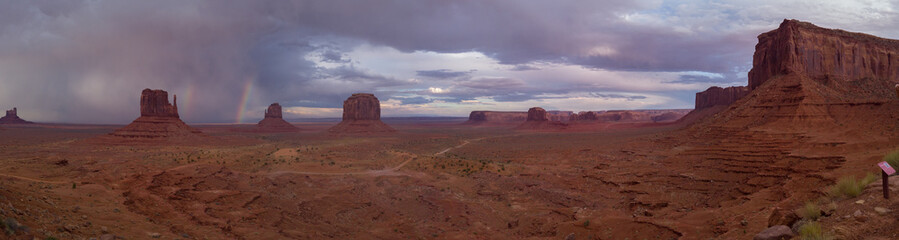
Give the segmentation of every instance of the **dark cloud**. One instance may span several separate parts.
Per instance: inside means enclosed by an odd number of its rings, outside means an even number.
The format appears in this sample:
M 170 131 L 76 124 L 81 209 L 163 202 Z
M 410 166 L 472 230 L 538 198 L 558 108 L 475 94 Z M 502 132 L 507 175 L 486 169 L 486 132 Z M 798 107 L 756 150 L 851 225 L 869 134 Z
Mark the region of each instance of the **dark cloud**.
M 427 98 L 421 97 L 394 97 L 394 99 L 396 99 L 400 100 L 402 104 L 421 104 L 430 103 L 434 101 L 432 100 Z
M 435 70 L 425 70 L 415 71 L 418 76 L 434 78 L 441 79 L 445 79 L 465 77 L 470 76 L 471 73 L 476 72 L 476 70 L 462 71 L 452 71 L 448 69 L 439 69 Z
M 488 90 L 511 89 L 525 86 L 525 84 L 522 80 L 509 78 L 500 78 L 494 77 L 490 78 L 486 77 L 480 78 L 475 78 L 458 82 L 457 85 L 463 87 L 479 89 Z
M 615 99 L 624 99 L 628 101 L 643 99 L 644 99 L 648 98 L 646 96 L 638 95 L 633 95 L 631 96 L 618 94 L 614 94 L 594 93 L 590 93 L 589 95 L 596 98 Z
M 514 65 L 516 66 L 511 69 L 513 71 L 527 71 L 536 70 L 540 70 L 540 68 L 531 65 L 525 64 L 520 64 L 518 65 Z

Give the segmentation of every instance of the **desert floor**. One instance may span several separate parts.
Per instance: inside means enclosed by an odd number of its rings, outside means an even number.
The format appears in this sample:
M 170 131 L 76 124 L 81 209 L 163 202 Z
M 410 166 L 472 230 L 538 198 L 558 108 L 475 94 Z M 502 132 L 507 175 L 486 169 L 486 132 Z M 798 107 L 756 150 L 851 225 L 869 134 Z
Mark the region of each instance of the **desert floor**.
M 113 235 L 128 239 L 159 237 L 165 239 L 318 239 L 325 238 L 358 239 L 583 239 L 746 239 L 766 228 L 771 206 L 803 201 L 820 195 L 822 187 L 833 183 L 836 176 L 861 172 L 860 168 L 844 167 L 844 161 L 874 162 L 893 146 L 886 139 L 844 143 L 833 154 L 802 154 L 837 143 L 808 143 L 796 148 L 792 136 L 758 133 L 745 136 L 746 141 L 725 142 L 679 141 L 693 133 L 677 130 L 685 126 L 677 124 L 609 125 L 587 131 L 544 132 L 512 130 L 509 126 L 484 127 L 464 125 L 459 121 L 387 122 L 399 131 L 391 134 L 335 135 L 324 131 L 334 123 L 294 123 L 303 130 L 297 133 L 252 133 L 252 125 L 198 125 L 206 136 L 203 141 L 140 143 L 99 141 L 95 139 L 121 126 L 63 125 L 6 126 L 0 133 L 0 215 L 23 226 L 12 238 L 55 237 L 61 239 L 83 239 Z

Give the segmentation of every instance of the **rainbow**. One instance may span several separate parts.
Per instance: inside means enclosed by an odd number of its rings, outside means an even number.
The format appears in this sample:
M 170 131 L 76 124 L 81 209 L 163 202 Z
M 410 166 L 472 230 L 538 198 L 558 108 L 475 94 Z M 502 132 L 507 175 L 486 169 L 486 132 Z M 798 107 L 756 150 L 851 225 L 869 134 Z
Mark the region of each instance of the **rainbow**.
M 247 81 L 247 83 L 245 84 L 242 96 L 242 99 L 239 104 L 236 116 L 236 123 L 241 123 L 241 120 L 243 116 L 243 114 L 247 106 L 248 105 L 250 92 L 252 91 L 252 81 Z
M 183 109 L 179 112 L 186 113 L 190 113 L 191 111 L 191 107 L 193 102 L 194 90 L 195 89 L 193 83 L 189 83 L 182 99 L 181 105 L 181 109 Z M 183 115 L 185 114 L 180 114 Z

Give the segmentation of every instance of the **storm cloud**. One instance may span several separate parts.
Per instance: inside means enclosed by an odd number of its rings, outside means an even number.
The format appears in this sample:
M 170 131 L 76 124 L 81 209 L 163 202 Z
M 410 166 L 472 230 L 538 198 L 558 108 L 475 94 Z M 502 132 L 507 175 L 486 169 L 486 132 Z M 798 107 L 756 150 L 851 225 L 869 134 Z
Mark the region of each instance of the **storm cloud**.
M 384 114 L 415 114 L 403 110 L 406 105 L 417 111 L 464 116 L 467 111 L 485 107 L 517 109 L 537 104 L 590 109 L 619 108 L 689 108 L 691 93 L 711 86 L 745 83 L 745 74 L 749 69 L 756 35 L 774 28 L 785 18 L 795 18 L 824 26 L 894 38 L 899 37 L 896 1 L 858 1 L 812 2 L 790 1 L 551 1 L 398 1 L 307 1 L 119 0 L 25 1 L 0 1 L 0 108 L 18 107 L 23 118 L 42 122 L 125 123 L 138 116 L 139 91 L 144 88 L 164 89 L 177 96 L 181 115 L 187 122 L 240 122 L 260 117 L 263 108 L 274 101 L 303 111 L 333 114 L 347 96 L 355 92 L 373 92 L 388 105 Z

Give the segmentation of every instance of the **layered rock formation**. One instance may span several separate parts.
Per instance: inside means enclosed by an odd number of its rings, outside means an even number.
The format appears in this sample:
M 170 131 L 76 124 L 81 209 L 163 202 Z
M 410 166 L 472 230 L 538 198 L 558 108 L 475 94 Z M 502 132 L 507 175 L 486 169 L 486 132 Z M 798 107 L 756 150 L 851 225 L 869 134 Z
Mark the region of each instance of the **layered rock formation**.
M 512 112 L 490 111 L 472 111 L 470 114 L 469 119 L 466 123 L 472 124 L 493 123 L 517 123 L 524 122 L 527 118 L 527 112 Z
M 272 103 L 266 110 L 264 115 L 264 119 L 258 122 L 257 126 L 259 130 L 266 131 L 274 131 L 278 132 L 283 131 L 296 131 L 300 129 L 282 119 L 282 108 L 279 103 Z
M 515 129 L 534 130 L 554 130 L 567 128 L 568 124 L 563 123 L 559 121 L 550 120 L 548 116 L 547 111 L 542 108 L 538 107 L 534 107 L 529 109 L 527 113 L 527 120 Z
M 795 20 L 785 20 L 778 29 L 760 35 L 753 61 L 753 68 L 749 74 L 750 99 L 736 109 L 733 114 L 727 114 L 731 123 L 740 123 L 748 126 L 780 123 L 800 128 L 845 127 L 852 125 L 864 125 L 871 127 L 879 121 L 888 125 L 895 121 L 888 115 L 876 116 L 881 108 L 892 104 L 896 97 L 895 86 L 899 81 L 899 60 L 891 56 L 899 54 L 899 41 L 881 38 L 865 34 L 818 27 L 812 24 Z M 853 121 L 859 116 L 866 116 L 866 121 Z
M 14 109 L 8 110 L 7 109 L 6 114 L 4 117 L 0 118 L 0 124 L 28 124 L 32 123 L 32 122 L 21 119 L 17 114 L 17 108 L 12 108 Z
M 588 121 L 588 122 L 593 121 L 598 121 L 597 115 L 596 113 L 591 111 L 586 111 L 588 112 L 580 112 L 576 114 L 572 114 L 569 118 L 569 122 Z
M 719 105 L 729 105 L 734 102 L 745 96 L 749 93 L 749 88 L 744 86 L 737 86 L 724 88 L 713 86 L 702 92 L 696 93 L 695 105 L 694 109 L 703 109 Z
M 659 162 L 663 166 L 690 166 L 682 170 L 668 169 L 674 173 L 690 172 L 688 180 L 678 186 L 703 185 L 702 203 L 711 206 L 734 205 L 736 209 L 749 202 L 770 206 L 796 206 L 807 200 L 819 198 L 821 186 L 832 185 L 838 176 L 864 172 L 859 166 L 868 166 L 881 157 L 867 152 L 887 153 L 899 143 L 899 125 L 896 120 L 899 107 L 895 85 L 899 82 L 899 66 L 892 56 L 899 52 L 899 41 L 883 39 L 864 34 L 820 28 L 808 23 L 786 19 L 779 29 L 760 35 L 754 59 L 754 66 L 749 75 L 749 94 L 729 106 L 718 105 L 708 108 L 720 110 L 687 127 L 652 143 L 668 149 L 685 149 L 670 152 L 671 156 Z M 650 178 L 644 182 L 676 181 L 684 175 L 664 175 Z M 737 223 L 723 229 L 735 229 L 719 238 L 744 239 L 735 236 Z M 769 214 L 752 207 L 737 211 L 743 214 Z M 659 189 L 658 193 L 671 193 L 672 189 Z M 646 189 L 649 185 L 639 184 L 639 189 Z
M 835 79 L 844 81 L 864 78 L 896 80 L 899 76 L 899 58 L 892 55 L 899 55 L 899 41 L 881 38 L 867 34 L 847 32 L 842 30 L 828 29 L 822 28 L 809 23 L 792 20 L 784 20 L 778 29 L 759 35 L 753 60 L 753 67 L 749 74 L 749 88 L 755 89 L 774 77 L 795 73 L 817 80 Z
M 514 112 L 492 111 L 472 111 L 466 124 L 519 124 L 527 120 L 528 112 Z M 568 111 L 545 111 L 548 120 L 557 121 L 567 121 L 574 112 Z
M 397 131 L 380 120 L 380 102 L 373 94 L 365 93 L 355 93 L 344 101 L 343 109 L 343 117 L 341 122 L 327 131 L 334 133 L 364 133 L 387 132 L 392 132 Z
M 654 116 L 651 117 L 651 118 L 653 122 L 666 122 L 675 121 L 679 119 L 685 115 L 683 114 L 679 114 L 675 112 L 668 112 L 660 115 Z
M 168 100 L 168 92 L 161 90 L 144 89 L 141 94 L 140 109 L 141 115 L 130 124 L 113 132 L 109 135 L 116 137 L 134 139 L 165 139 L 169 138 L 198 136 L 201 132 L 187 125 L 180 120 L 177 108 L 177 98 L 173 97 L 174 104 L 170 104 Z

